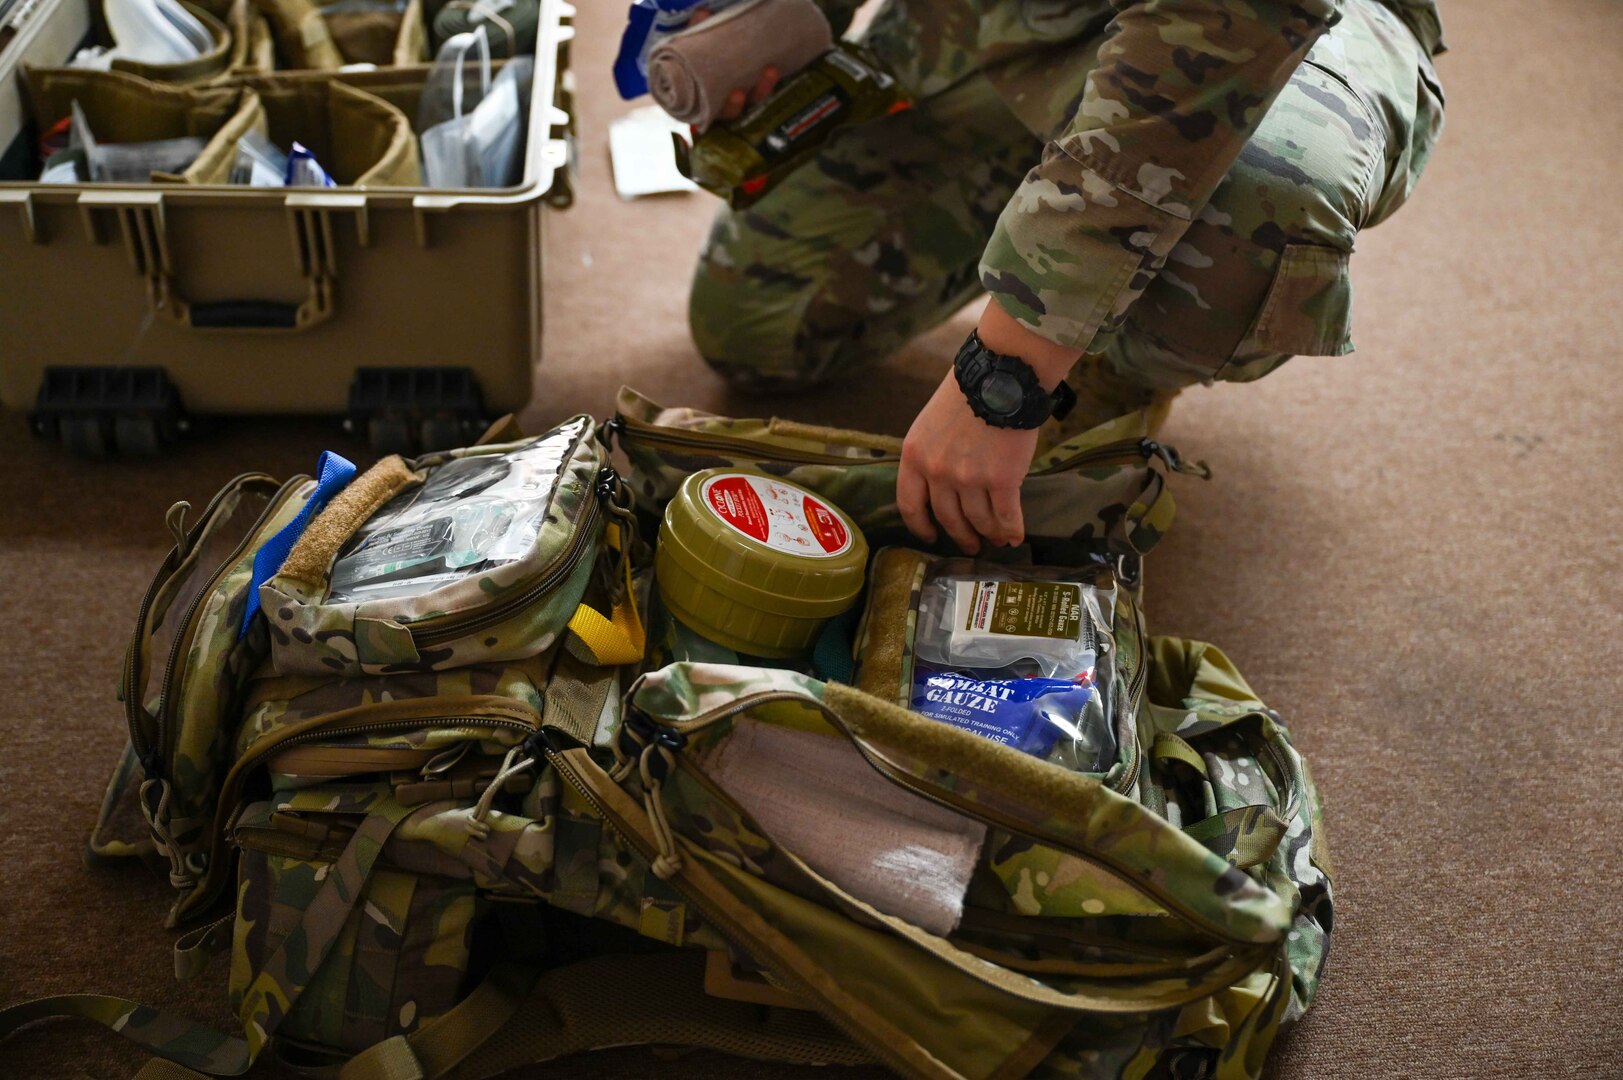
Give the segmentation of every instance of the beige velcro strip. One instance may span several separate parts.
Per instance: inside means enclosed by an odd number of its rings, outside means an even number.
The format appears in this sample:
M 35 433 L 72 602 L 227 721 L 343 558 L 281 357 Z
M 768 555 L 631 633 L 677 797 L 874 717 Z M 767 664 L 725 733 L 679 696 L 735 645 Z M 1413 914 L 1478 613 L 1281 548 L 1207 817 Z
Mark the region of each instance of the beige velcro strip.
M 397 454 L 381 460 L 352 482 L 321 511 L 305 530 L 280 568 L 278 575 L 313 586 L 321 584 L 341 549 L 364 523 L 387 501 L 417 477 Z

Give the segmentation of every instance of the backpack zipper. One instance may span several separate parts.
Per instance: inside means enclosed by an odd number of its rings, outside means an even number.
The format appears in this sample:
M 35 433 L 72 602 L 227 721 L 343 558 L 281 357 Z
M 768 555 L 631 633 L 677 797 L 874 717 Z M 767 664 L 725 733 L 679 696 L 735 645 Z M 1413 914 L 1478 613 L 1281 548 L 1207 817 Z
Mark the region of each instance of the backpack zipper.
M 284 483 L 242 539 L 188 606 L 166 663 L 154 716 L 157 722 L 157 751 L 161 754 L 160 765 L 166 769 L 171 762 L 173 725 L 168 722 L 172 719 L 174 683 L 196 632 L 195 616 L 205 601 L 245 555 L 265 524 L 286 505 L 296 490 L 311 478 L 300 474 Z
M 628 437 L 633 440 L 684 448 L 736 451 L 739 456 L 797 464 L 856 465 L 874 463 L 898 463 L 901 456 L 888 454 L 868 457 L 838 455 L 778 446 L 738 437 L 710 434 L 697 434 L 631 420 L 617 415 L 604 426 L 622 443 Z
M 897 1075 L 910 1075 L 913 1071 L 912 1064 L 883 1042 L 877 1041 L 846 1018 L 842 1011 L 804 979 L 765 960 L 767 949 L 722 914 L 718 913 L 712 904 L 673 882 L 674 886 L 699 910 L 709 925 L 743 954 L 770 968 L 772 975 L 787 989 L 810 1003 L 823 1006 L 816 1011 L 827 1021 L 839 1029 L 857 1045 L 866 1049 Z M 548 748 L 543 750 L 547 761 L 600 817 L 614 835 L 651 864 L 658 853 L 619 825 L 617 819 L 596 796 L 570 763 L 561 753 Z
M 1147 636 L 1144 632 L 1141 614 L 1135 607 L 1133 622 L 1137 647 L 1137 662 L 1127 689 L 1127 716 L 1134 727 L 1135 735 L 1129 744 L 1131 756 L 1120 778 L 1108 786 L 1120 794 L 1127 795 L 1137 783 L 1141 769 L 1142 756 L 1140 752 L 1136 735 L 1136 720 L 1141 707 L 1144 688 L 1147 681 Z
M 565 552 L 554 560 L 535 583 L 526 589 L 472 615 L 435 617 L 406 625 L 414 645 L 429 647 L 503 622 L 516 611 L 530 605 L 555 588 L 573 572 L 584 550 L 591 547 L 600 514 L 600 497 L 594 490 Z
M 199 541 L 228 494 L 245 488 L 253 482 L 277 483 L 273 477 L 264 473 L 244 473 L 228 482 L 207 503 L 194 526 L 184 536 L 185 553 L 170 571 L 160 570 L 146 590 L 138 608 L 136 630 L 126 654 L 124 677 L 125 710 L 132 745 L 149 778 L 157 778 L 163 764 L 145 730 L 144 686 L 139 685 L 141 646 L 151 606 L 161 588 L 184 570 L 187 562 L 196 552 Z M 182 543 L 176 542 L 164 565 L 181 553 Z
M 217 879 L 222 864 L 229 822 L 235 816 L 237 791 L 247 774 L 271 753 L 293 745 L 339 734 L 352 735 L 401 729 L 416 730 L 435 725 L 461 724 L 518 731 L 530 736 L 540 727 L 540 713 L 511 699 L 501 699 L 489 706 L 492 714 L 430 715 L 356 723 L 334 722 L 333 717 L 362 710 L 375 710 L 382 705 L 410 705 L 406 702 L 376 703 L 313 718 L 282 733 L 256 743 L 234 763 L 222 782 L 216 808 L 207 870 L 204 878 L 191 893 L 181 899 L 176 909 L 176 921 L 183 919 L 186 913 L 211 900 L 218 888 Z
M 749 459 L 798 464 L 854 465 L 899 463 L 900 455 L 884 455 L 869 457 L 836 455 L 778 446 L 738 437 L 712 434 L 697 434 L 665 428 L 617 416 L 604 426 L 622 443 L 628 437 L 634 441 L 697 449 L 729 450 Z M 1188 463 L 1171 447 L 1149 438 L 1129 438 L 1115 441 L 1074 454 L 1050 466 L 1028 472 L 1028 476 L 1044 476 L 1071 470 L 1084 465 L 1124 464 L 1160 457 L 1173 471 L 1209 477 L 1209 471 L 1202 463 Z
M 875 755 L 832 708 L 819 701 L 815 706 L 832 722 L 843 731 L 872 768 L 899 786 L 955 812 L 1103 867 L 1163 906 L 1183 916 L 1197 926 L 1203 926 L 1205 921 L 1168 891 L 1152 891 L 1105 858 L 1036 832 L 1032 827 L 986 807 L 976 806 L 945 793 L 921 786 L 914 778 Z M 744 697 L 680 725 L 659 725 L 687 735 L 760 705 L 778 701 L 807 701 L 806 695 L 791 691 L 767 691 Z M 1250 941 L 1203 929 L 1208 935 L 1240 945 L 1253 945 Z M 1136 688 L 1130 688 L 1129 695 L 1135 716 L 1143 680 L 1135 680 Z M 1120 792 L 1124 789 L 1119 781 L 1110 787 Z M 1131 779 L 1136 779 L 1137 769 L 1133 767 Z M 678 754 L 678 763 L 686 760 Z

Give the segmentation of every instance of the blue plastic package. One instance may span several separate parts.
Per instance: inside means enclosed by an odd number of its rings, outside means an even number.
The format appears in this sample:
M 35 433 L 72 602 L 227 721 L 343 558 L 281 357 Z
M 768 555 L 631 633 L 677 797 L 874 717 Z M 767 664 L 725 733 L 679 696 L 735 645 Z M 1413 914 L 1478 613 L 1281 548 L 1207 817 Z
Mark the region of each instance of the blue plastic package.
M 613 69 L 617 89 L 623 98 L 629 100 L 648 93 L 647 72 L 648 56 L 659 41 L 687 28 L 695 10 L 702 7 L 714 14 L 747 0 L 635 0 L 629 10 L 627 24 Z
M 1097 691 L 1091 682 L 1037 677 L 1008 679 L 995 677 L 996 673 L 948 670 L 915 660 L 911 704 L 914 711 L 1032 755 L 1046 759 L 1053 755 L 1062 738 L 1074 743 L 1082 736 L 1079 728 Z
M 295 141 L 287 157 L 287 170 L 285 180 L 286 186 L 337 187 L 337 183 L 321 166 L 311 151 L 300 143 Z

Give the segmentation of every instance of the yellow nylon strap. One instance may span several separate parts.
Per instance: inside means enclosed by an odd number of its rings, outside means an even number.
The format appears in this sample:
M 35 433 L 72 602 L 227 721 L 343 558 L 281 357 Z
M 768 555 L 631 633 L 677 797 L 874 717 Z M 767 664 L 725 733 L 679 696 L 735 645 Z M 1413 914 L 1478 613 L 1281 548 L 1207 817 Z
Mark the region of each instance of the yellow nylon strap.
M 646 633 L 636 605 L 630 562 L 626 559 L 624 588 L 620 604 L 615 605 L 609 619 L 586 604 L 581 604 L 570 620 L 569 629 L 582 641 L 600 666 L 611 667 L 641 662 L 646 646 Z M 617 524 L 611 523 L 607 526 L 609 546 L 616 551 L 620 549 L 620 532 Z

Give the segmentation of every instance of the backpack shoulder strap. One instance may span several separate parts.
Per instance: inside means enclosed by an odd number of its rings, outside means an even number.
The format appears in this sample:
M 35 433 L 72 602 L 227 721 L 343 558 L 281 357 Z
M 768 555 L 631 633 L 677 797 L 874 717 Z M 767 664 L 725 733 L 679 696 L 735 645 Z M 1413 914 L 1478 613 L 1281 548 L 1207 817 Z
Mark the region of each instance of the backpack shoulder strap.
M 481 1080 L 526 1065 L 611 1046 L 659 1044 L 699 1047 L 785 1063 L 854 1065 L 871 1064 L 874 1059 L 818 1014 L 802 1010 L 776 1009 L 711 997 L 702 992 L 705 958 L 701 950 L 688 949 L 646 954 L 599 956 L 542 973 L 512 965 L 498 966 L 465 1001 L 412 1034 L 385 1040 L 352 1059 L 339 1073 L 340 1080 L 434 1080 L 453 1075 L 459 1080 Z

